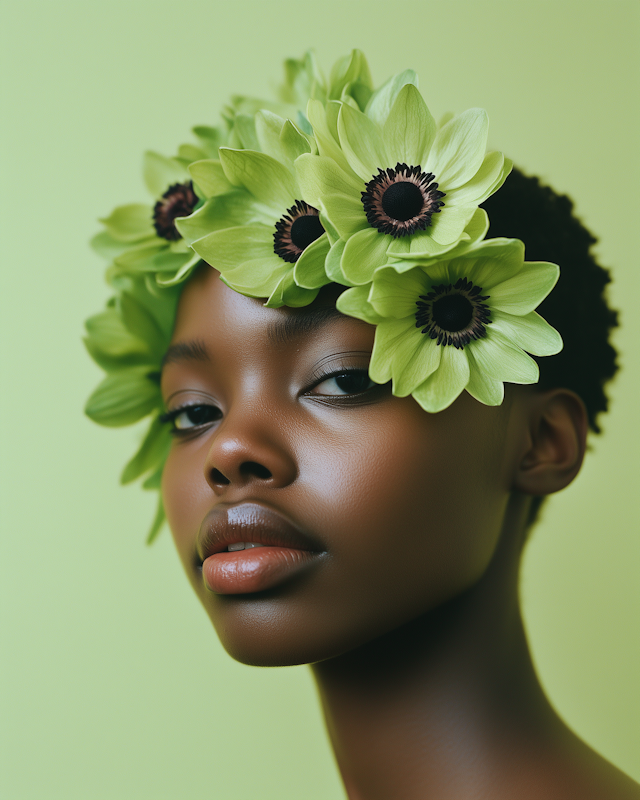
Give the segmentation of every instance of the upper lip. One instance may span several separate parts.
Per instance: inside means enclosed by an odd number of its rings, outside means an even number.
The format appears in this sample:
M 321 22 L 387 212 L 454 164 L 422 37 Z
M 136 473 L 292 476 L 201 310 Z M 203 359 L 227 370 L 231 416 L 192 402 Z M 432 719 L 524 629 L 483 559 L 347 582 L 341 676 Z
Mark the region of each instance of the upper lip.
M 251 542 L 264 545 L 319 552 L 323 550 L 313 539 L 279 513 L 261 504 L 252 502 L 245 502 L 237 505 L 218 505 L 207 514 L 200 527 L 196 542 L 196 550 L 200 565 L 209 556 L 225 551 L 230 544 L 241 542 Z

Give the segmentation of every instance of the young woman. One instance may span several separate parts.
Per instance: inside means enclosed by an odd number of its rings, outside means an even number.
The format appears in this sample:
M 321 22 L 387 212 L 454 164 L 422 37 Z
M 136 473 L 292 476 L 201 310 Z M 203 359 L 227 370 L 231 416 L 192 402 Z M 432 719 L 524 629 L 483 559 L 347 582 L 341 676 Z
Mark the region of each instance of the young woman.
M 188 578 L 229 654 L 244 663 L 265 666 L 310 663 L 319 689 L 330 737 L 349 799 L 393 798 L 638 798 L 639 788 L 575 737 L 555 714 L 540 688 L 530 658 L 518 606 L 518 570 L 524 543 L 543 497 L 569 485 L 581 467 L 588 429 L 607 405 L 602 385 L 615 371 L 615 355 L 606 338 L 615 318 L 601 296 L 608 277 L 589 255 L 592 238 L 571 215 L 571 203 L 511 168 L 500 154 L 484 155 L 483 116 L 470 112 L 436 127 L 406 72 L 373 93 L 362 56 L 354 53 L 321 85 L 309 61 L 298 64 L 290 82 L 313 99 L 298 126 L 244 101 L 223 150 L 190 160 L 192 180 L 167 184 L 153 211 L 154 232 L 125 240 L 123 214 L 114 212 L 106 231 L 117 254 L 109 276 L 118 294 L 108 310 L 89 322 L 88 349 L 110 374 L 88 405 L 89 415 L 106 424 L 124 424 L 152 412 L 150 433 L 122 478 L 151 473 L 148 486 L 161 486 L 162 500 L 154 533 L 165 513 Z M 188 158 L 173 163 L 177 175 Z

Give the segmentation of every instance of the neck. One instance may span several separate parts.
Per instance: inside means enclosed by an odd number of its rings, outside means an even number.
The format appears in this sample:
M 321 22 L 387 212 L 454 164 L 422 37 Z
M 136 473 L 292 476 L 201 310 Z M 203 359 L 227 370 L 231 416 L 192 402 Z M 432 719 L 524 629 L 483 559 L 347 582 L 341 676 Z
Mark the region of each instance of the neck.
M 527 503 L 517 496 L 510 504 L 500 544 L 489 568 L 475 586 L 437 609 L 356 650 L 313 666 L 333 748 L 350 800 L 376 800 L 389 797 L 432 798 L 503 797 L 495 789 L 525 758 L 529 761 L 570 735 L 548 704 L 534 673 L 518 605 L 518 572 Z

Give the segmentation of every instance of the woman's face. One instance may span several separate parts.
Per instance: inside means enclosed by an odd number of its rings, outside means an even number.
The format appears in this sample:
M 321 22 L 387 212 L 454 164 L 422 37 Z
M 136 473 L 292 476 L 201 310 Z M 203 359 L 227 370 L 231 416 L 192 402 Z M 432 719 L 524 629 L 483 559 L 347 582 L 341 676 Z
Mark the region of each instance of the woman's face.
M 472 585 L 486 569 L 497 542 L 510 489 L 505 445 L 509 407 L 488 408 L 464 393 L 449 409 L 433 415 L 423 411 L 412 398 L 394 398 L 388 386 L 371 385 L 366 372 L 374 337 L 374 327 L 335 312 L 335 294 L 302 309 L 270 309 L 227 288 L 208 266 L 192 277 L 181 296 L 173 339 L 162 373 L 163 397 L 177 431 L 163 476 L 163 495 L 167 517 L 185 570 L 229 654 L 242 662 L 261 665 L 309 663 L 336 656 L 422 615 Z M 241 542 L 262 545 L 238 551 Z

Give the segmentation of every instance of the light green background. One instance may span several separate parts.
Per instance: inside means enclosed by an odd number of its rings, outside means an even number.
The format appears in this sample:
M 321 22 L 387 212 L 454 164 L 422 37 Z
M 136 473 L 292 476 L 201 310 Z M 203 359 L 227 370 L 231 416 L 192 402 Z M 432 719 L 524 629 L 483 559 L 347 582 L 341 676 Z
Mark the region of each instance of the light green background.
M 637 414 L 639 384 L 638 133 L 637 104 L 639 5 L 629 2 L 455 0 L 396 2 L 329 0 L 322 2 L 78 1 L 15 0 L 3 6 L 2 167 L 2 441 L 2 759 L 0 795 L 8 800 L 315 799 L 343 798 L 306 668 L 260 670 L 236 664 L 223 652 L 181 572 L 167 531 L 151 550 L 142 544 L 153 501 L 136 488 L 119 489 L 116 478 L 139 433 L 101 429 L 82 417 L 82 404 L 100 376 L 80 345 L 82 319 L 100 308 L 106 296 L 100 262 L 85 243 L 114 204 L 146 200 L 140 173 L 141 152 L 148 147 L 170 155 L 195 123 L 216 123 L 218 108 L 231 91 L 264 95 L 280 77 L 280 61 L 314 46 L 325 67 L 355 46 L 366 50 L 377 83 L 407 66 L 420 72 L 422 89 L 435 115 L 479 105 L 491 113 L 491 144 L 575 199 L 578 213 L 600 239 L 598 254 L 616 275 L 610 298 L 623 312 L 624 329 L 617 335 L 624 371 L 612 389 L 613 409 L 578 481 L 551 502 L 527 552 L 522 589 L 527 623 L 539 672 L 555 706 L 577 732 L 614 762 L 640 779 L 638 475 Z

